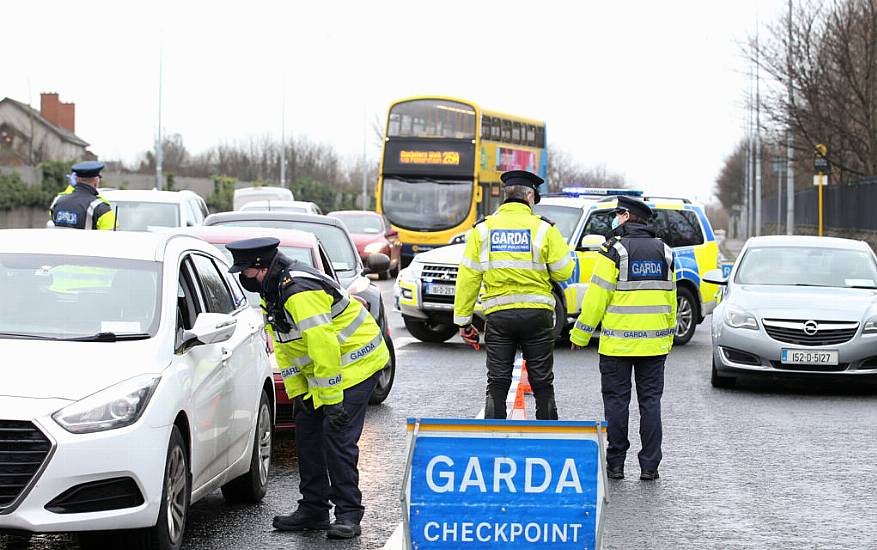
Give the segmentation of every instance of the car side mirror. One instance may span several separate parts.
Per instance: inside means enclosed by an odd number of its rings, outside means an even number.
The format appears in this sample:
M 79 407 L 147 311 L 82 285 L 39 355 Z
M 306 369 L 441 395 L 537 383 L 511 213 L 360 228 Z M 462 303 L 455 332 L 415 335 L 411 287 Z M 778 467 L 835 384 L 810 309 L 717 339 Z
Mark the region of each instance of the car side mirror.
M 596 234 L 590 234 L 583 236 L 576 250 L 579 251 L 596 251 L 600 249 L 602 245 L 606 242 L 606 238 L 602 235 Z
M 705 273 L 702 278 L 703 281 L 712 284 L 719 285 L 723 286 L 728 284 L 728 279 L 723 273 L 723 269 L 714 269 Z
M 366 258 L 366 266 L 363 270 L 363 275 L 373 274 L 386 272 L 390 267 L 390 258 L 386 255 L 382 253 L 377 253 L 371 254 Z
M 192 328 L 183 332 L 180 345 L 181 351 L 185 351 L 199 345 L 206 345 L 224 342 L 230 339 L 234 333 L 236 327 L 237 319 L 231 315 L 216 313 L 201 313 L 198 316 Z

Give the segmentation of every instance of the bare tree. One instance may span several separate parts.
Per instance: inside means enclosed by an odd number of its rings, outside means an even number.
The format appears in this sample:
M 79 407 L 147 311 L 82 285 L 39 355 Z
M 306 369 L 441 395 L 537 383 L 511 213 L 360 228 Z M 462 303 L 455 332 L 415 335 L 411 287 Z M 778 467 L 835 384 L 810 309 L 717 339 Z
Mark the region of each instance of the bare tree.
M 558 191 L 564 187 L 573 186 L 607 188 L 627 187 L 623 175 L 609 171 L 604 165 L 589 168 L 585 167 L 568 152 L 553 146 L 548 147 L 548 183 L 550 191 Z

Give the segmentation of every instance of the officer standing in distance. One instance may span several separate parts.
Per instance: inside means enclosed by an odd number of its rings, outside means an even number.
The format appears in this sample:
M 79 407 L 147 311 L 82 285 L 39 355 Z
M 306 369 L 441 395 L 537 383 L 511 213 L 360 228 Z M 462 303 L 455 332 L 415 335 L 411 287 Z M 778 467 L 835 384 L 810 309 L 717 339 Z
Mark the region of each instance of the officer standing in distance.
M 555 302 L 551 282 L 567 280 L 571 275 L 576 264 L 571 260 L 569 247 L 560 232 L 550 221 L 533 214 L 532 207 L 541 200 L 538 189 L 544 180 L 528 171 L 516 170 L 503 173 L 501 179 L 504 185 L 505 201 L 494 214 L 477 223 L 469 233 L 463 258 L 458 269 L 454 306 L 454 323 L 461 327 L 460 334 L 470 344 L 477 344 L 478 330 L 471 324 L 474 305 L 484 284 L 482 304 L 486 317 L 486 335 L 488 381 L 486 393 L 485 418 L 507 418 L 506 396 L 510 387 L 515 353 L 521 346 L 536 402 L 536 419 L 558 419 L 553 385 L 554 311 Z
M 599 343 L 601 382 L 605 416 L 608 426 L 607 475 L 613 479 L 623 479 L 625 455 L 629 447 L 628 428 L 632 370 L 635 378 L 640 415 L 640 433 L 642 449 L 638 455 L 642 481 L 659 479 L 658 469 L 662 456 L 661 398 L 663 390 L 665 360 L 672 346 L 676 325 L 676 289 L 673 250 L 655 236 L 655 231 L 646 224 L 652 216 L 652 209 L 642 201 L 620 195 L 612 224 L 612 237 L 601 247 L 579 316 L 570 336 L 573 349 L 586 347 L 598 324 L 602 326 Z
M 63 228 L 113 230 L 116 222 L 114 213 L 108 201 L 99 195 L 96 189 L 102 179 L 100 173 L 105 167 L 104 163 L 97 161 L 86 161 L 75 164 L 72 168 L 76 181 L 75 185 L 69 186 L 62 192 L 55 197 L 50 208 L 51 220 L 55 227 Z
M 301 498 L 295 511 L 289 515 L 275 517 L 272 524 L 277 530 L 292 531 L 327 530 L 327 538 L 352 538 L 361 534 L 360 524 L 364 511 L 358 480 L 358 441 L 362 432 L 368 401 L 376 384 L 377 373 L 389 362 L 389 353 L 379 327 L 367 310 L 332 279 L 310 267 L 290 259 L 277 251 L 279 240 L 275 238 L 254 238 L 234 242 L 227 245 L 235 261 L 229 272 L 240 272 L 239 280 L 246 290 L 260 293 L 268 316 L 269 329 L 275 341 L 275 354 L 287 394 L 294 400 L 295 437 L 299 460 Z M 329 525 L 330 500 L 334 505 L 335 522 Z

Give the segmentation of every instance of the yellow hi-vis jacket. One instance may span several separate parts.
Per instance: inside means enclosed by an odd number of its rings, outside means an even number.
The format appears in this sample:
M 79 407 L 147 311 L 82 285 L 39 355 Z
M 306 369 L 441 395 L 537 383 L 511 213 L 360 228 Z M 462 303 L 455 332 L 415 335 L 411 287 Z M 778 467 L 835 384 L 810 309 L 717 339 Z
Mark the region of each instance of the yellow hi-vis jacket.
M 280 277 L 279 296 L 290 331 L 280 332 L 277 323 L 269 329 L 276 342 L 275 353 L 286 391 L 291 399 L 301 395 L 312 400 L 315 407 L 343 402 L 343 391 L 362 382 L 386 366 L 389 361 L 389 351 L 376 321 L 360 302 L 351 298 L 334 281 L 313 269 L 294 263 Z
M 509 201 L 500 206 L 495 214 L 478 223 L 469 231 L 464 256 L 459 266 L 455 289 L 454 310 L 454 323 L 460 326 L 468 325 L 472 319 L 473 310 L 483 283 L 482 306 L 485 314 L 505 309 L 526 308 L 554 309 L 551 281 L 563 281 L 571 276 L 575 266 L 569 246 L 557 228 L 550 222 L 534 214 L 526 203 Z
M 50 219 L 56 227 L 76 227 L 89 230 L 93 229 L 100 230 L 114 230 L 116 225 L 115 215 L 108 201 L 98 194 L 96 190 L 92 190 L 89 186 L 79 188 L 73 185 L 69 185 L 54 198 L 49 211 Z M 56 223 L 56 205 L 70 203 L 68 206 L 72 209 L 74 213 L 82 216 L 82 220 L 77 220 L 72 225 L 68 224 Z M 69 216 L 70 212 L 65 212 L 64 217 Z
M 612 239 L 603 245 L 597 257 L 592 277 L 583 301 L 581 312 L 570 335 L 571 343 L 585 347 L 600 324 L 599 354 L 611 356 L 650 356 L 665 355 L 671 350 L 676 327 L 676 290 L 673 253 L 671 248 L 655 238 Z

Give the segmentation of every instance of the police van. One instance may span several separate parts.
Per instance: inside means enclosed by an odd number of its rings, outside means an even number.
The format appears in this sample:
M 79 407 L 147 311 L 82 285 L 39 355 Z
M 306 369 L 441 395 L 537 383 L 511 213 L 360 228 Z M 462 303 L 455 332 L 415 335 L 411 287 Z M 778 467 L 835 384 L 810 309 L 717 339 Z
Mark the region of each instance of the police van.
M 700 275 L 718 267 L 718 246 L 715 235 L 702 207 L 686 199 L 647 197 L 640 191 L 627 189 L 566 188 L 560 193 L 544 195 L 533 212 L 551 220 L 568 242 L 575 268 L 569 280 L 554 284 L 556 325 L 555 333 L 560 338 L 579 314 L 599 249 L 611 231 L 611 223 L 618 195 L 641 197 L 656 213 L 652 223 L 658 235 L 674 249 L 677 284 L 677 325 L 675 343 L 684 345 L 693 337 L 697 326 L 715 307 L 716 286 L 702 281 Z M 453 244 L 416 255 L 409 267 L 400 273 L 394 288 L 395 309 L 401 313 L 407 329 L 414 337 L 424 341 L 441 342 L 451 338 L 457 331 L 453 323 L 454 287 L 458 265 L 463 256 L 465 244 Z M 476 320 L 481 309 L 476 305 Z

